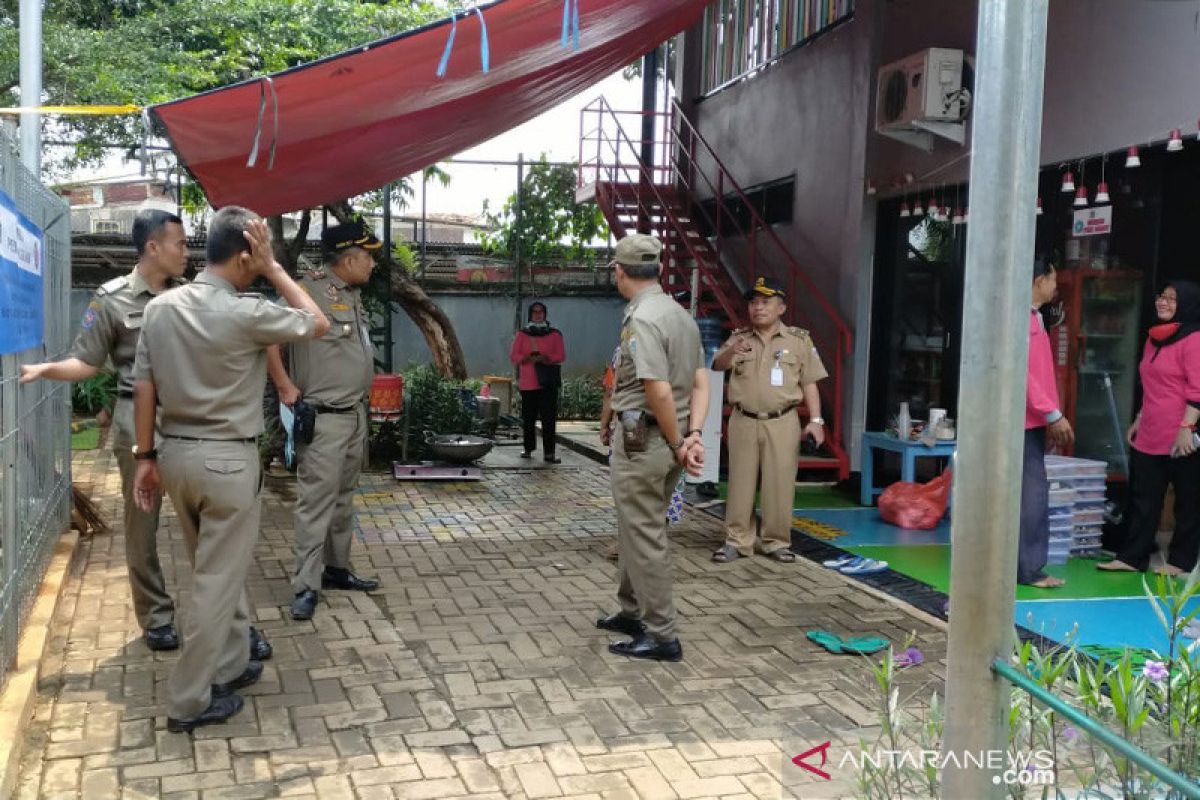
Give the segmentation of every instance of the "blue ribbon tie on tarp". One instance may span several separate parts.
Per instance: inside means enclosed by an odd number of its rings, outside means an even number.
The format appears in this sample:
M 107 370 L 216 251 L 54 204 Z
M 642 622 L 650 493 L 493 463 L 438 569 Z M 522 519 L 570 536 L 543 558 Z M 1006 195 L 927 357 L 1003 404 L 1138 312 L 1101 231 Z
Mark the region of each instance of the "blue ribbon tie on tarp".
M 457 29 L 457 14 L 452 14 L 451 18 L 452 26 L 446 45 L 436 71 L 437 78 L 444 77 L 447 71 L 449 59 L 451 55 L 456 37 Z M 481 65 L 483 73 L 488 73 L 490 68 L 490 50 L 486 23 L 482 11 L 477 8 L 471 9 L 479 18 L 481 30 Z

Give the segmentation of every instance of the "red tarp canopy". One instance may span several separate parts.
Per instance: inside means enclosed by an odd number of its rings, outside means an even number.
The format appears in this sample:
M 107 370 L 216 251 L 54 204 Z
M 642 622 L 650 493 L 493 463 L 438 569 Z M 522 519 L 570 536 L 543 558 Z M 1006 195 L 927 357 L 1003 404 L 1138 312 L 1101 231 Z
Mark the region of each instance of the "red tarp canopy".
M 185 166 L 205 190 L 212 206 L 243 205 L 264 216 L 319 205 L 368 192 L 488 139 L 530 119 L 629 64 L 654 47 L 695 23 L 709 0 L 502 0 L 458 16 L 453 46 L 443 78 L 436 75 L 453 27 L 447 20 L 277 74 L 152 107 L 150 111 Z M 578 47 L 562 45 L 564 5 L 579 8 Z M 489 72 L 482 71 L 481 27 L 486 27 L 490 58 Z M 257 138 L 258 146 L 253 166 L 247 166 Z

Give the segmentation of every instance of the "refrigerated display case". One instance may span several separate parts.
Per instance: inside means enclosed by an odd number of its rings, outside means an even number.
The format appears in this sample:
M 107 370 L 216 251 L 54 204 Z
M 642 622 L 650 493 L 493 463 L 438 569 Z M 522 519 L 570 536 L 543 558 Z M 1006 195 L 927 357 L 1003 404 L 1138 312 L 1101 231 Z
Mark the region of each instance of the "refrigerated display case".
M 1107 462 L 1109 480 L 1125 480 L 1128 476 L 1127 446 L 1123 436 L 1132 420 L 1139 352 L 1139 313 L 1142 301 L 1142 277 L 1140 272 L 1081 269 L 1063 269 L 1058 274 L 1059 295 L 1066 313 L 1066 322 L 1050 331 L 1063 410 L 1075 430 L 1076 440 L 1070 455 Z

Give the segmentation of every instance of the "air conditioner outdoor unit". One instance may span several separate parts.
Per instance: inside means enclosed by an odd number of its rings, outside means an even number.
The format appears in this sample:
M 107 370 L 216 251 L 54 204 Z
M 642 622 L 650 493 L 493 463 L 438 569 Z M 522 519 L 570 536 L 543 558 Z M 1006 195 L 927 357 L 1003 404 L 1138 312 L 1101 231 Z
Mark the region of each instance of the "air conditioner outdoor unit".
M 961 144 L 965 142 L 965 122 L 970 110 L 973 79 L 973 59 L 957 49 L 930 48 L 882 67 L 878 74 L 876 117 L 876 132 L 928 151 L 932 150 L 935 135 Z

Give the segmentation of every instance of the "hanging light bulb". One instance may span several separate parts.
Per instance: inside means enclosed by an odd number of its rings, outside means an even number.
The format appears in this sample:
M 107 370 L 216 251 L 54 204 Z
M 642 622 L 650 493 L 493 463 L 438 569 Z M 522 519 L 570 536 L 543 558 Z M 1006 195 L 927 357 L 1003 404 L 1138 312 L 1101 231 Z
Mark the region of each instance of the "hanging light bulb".
M 873 180 L 867 180 L 865 192 L 867 196 L 873 196 L 877 194 L 877 189 L 875 184 Z
M 1076 191 L 1075 198 L 1072 205 L 1077 208 L 1086 207 L 1088 204 L 1088 195 L 1086 187 L 1081 184 Z
M 1111 202 L 1107 183 L 1102 180 L 1098 185 L 1094 202 L 1098 205 L 1107 204 Z
M 1067 193 L 1074 192 L 1076 188 L 1075 186 L 1073 173 L 1068 169 L 1064 174 L 1062 183 L 1060 189 L 1062 192 Z
M 1177 128 L 1170 131 L 1168 143 L 1166 149 L 1169 152 L 1178 152 L 1183 150 L 1183 144 L 1181 130 Z
M 953 225 L 958 226 L 964 224 L 965 220 L 962 208 L 956 208 L 953 215 L 952 222 Z
M 932 194 L 931 194 L 926 203 L 926 210 L 929 215 L 936 220 L 940 218 L 940 205 Z
M 903 201 L 900 208 L 899 217 L 902 218 L 907 218 L 911 216 L 911 213 L 907 201 Z
M 924 209 L 919 198 L 914 201 L 912 212 L 912 217 L 920 217 L 924 216 Z
M 1038 196 L 1036 203 L 1036 215 L 1039 216 L 1043 215 L 1043 206 L 1042 199 Z
M 1125 163 L 1125 167 L 1128 169 L 1141 167 L 1141 163 L 1137 146 L 1130 146 L 1127 151 L 1127 155 Z

